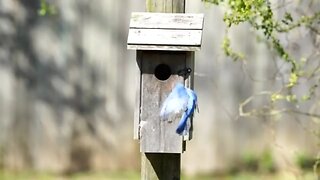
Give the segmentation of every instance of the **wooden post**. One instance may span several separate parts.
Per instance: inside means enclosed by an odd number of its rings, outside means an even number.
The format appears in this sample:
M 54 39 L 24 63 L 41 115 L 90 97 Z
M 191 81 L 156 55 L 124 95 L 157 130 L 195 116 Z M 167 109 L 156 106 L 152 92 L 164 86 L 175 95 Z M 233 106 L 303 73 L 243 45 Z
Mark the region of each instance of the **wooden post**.
M 141 180 L 179 180 L 181 171 L 181 153 L 142 153 L 141 158 Z M 154 12 L 175 13 L 185 13 L 185 0 L 146 0 L 146 12 Z
M 146 11 L 149 12 L 155 12 L 172 13 L 185 13 L 185 0 L 146 0 Z
M 142 153 L 142 157 L 141 166 L 142 166 L 141 173 L 141 179 L 144 180 L 179 180 L 180 178 L 180 162 L 181 154 L 175 153 L 176 154 L 168 153 Z
M 181 153 L 185 152 L 185 141 L 192 139 L 192 123 L 188 134 L 184 137 L 175 133 L 176 128 L 180 119 L 179 115 L 170 117 L 170 121 L 161 121 L 159 114 L 162 105 L 169 93 L 177 82 L 184 83 L 186 87 L 193 88 L 194 59 L 194 51 L 199 51 L 201 47 L 203 24 L 204 19 L 203 14 L 184 14 L 185 0 L 147 0 L 147 12 L 132 12 L 126 48 L 137 51 L 136 61 L 139 68 L 137 72 L 137 92 L 134 120 L 134 139 L 140 140 L 141 164 L 141 179 L 146 180 L 176 180 L 180 179 Z

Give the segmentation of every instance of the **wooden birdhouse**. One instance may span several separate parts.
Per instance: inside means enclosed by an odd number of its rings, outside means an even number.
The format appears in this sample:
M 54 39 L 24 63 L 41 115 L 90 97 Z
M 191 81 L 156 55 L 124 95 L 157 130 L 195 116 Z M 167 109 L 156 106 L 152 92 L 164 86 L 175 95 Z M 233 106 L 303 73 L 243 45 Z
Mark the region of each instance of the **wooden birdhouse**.
M 189 135 L 184 137 L 179 135 L 175 132 L 177 125 L 180 120 L 180 115 L 169 121 L 165 121 L 161 120 L 159 115 L 162 104 L 177 82 L 184 83 L 186 87 L 193 88 L 194 58 L 194 51 L 200 50 L 202 37 L 203 21 L 203 14 L 162 13 L 132 13 L 127 44 L 128 49 L 137 50 L 136 59 L 139 69 L 137 74 L 138 80 L 137 87 L 134 123 L 134 138 L 140 140 L 140 151 L 151 153 L 182 153 L 185 149 L 185 140 L 190 140 L 193 132 L 189 132 Z

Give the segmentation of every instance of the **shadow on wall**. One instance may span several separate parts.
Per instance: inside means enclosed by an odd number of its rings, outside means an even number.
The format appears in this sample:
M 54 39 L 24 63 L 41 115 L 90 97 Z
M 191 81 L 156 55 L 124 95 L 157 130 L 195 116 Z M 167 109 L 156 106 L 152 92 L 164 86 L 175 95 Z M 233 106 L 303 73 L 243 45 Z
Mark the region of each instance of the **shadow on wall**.
M 40 2 L 36 0 L 20 1 L 15 4 L 10 4 L 15 10 L 6 9 L 0 10 L 0 65 L 12 75 L 13 85 L 11 94 L 13 98 L 12 109 L 5 113 L 10 113 L 8 130 L 2 133 L 5 139 L 0 146 L 1 155 L 0 160 L 3 167 L 17 169 L 27 168 L 48 169 L 55 171 L 81 171 L 93 168 L 117 168 L 116 163 L 111 163 L 114 158 L 126 158 L 113 156 L 118 153 L 116 147 L 117 137 L 116 133 L 120 133 L 124 130 L 115 131 L 122 126 L 106 113 L 107 95 L 106 97 L 107 75 L 103 67 L 110 61 L 110 57 L 103 57 L 102 65 L 92 61 L 84 48 L 82 38 L 83 38 L 82 29 L 85 25 L 84 19 L 93 14 L 90 10 L 90 3 L 78 2 L 72 2 L 75 6 L 75 11 L 78 21 L 73 24 L 68 22 L 61 12 L 51 16 L 42 17 L 37 14 Z M 130 110 L 122 93 L 124 88 L 120 83 L 116 87 L 117 97 L 124 113 Z M 116 26 L 111 30 L 117 34 L 116 38 L 124 38 L 125 34 L 117 31 Z M 7 126 L 4 122 L 0 122 L 0 126 Z

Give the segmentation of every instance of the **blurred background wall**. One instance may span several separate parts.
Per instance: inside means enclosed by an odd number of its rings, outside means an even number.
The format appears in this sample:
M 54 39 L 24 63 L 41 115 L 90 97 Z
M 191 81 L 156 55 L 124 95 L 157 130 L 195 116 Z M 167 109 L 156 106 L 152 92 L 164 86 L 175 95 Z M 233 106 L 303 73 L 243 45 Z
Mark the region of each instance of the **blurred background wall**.
M 139 143 L 133 140 L 133 120 L 135 77 L 135 52 L 126 50 L 126 44 L 130 15 L 134 11 L 145 11 L 145 0 L 122 0 L 118 1 L 108 0 L 101 1 L 69 0 L 47 1 L 56 7 L 56 15 L 38 16 L 39 0 L 0 0 L 0 167 L 11 169 L 31 169 L 58 172 L 73 172 L 87 170 L 103 170 L 140 169 Z M 289 71 L 264 43 L 257 43 L 256 37 L 246 25 L 237 26 L 230 33 L 232 45 L 235 49 L 247 53 L 247 63 L 232 60 L 224 55 L 221 45 L 225 31 L 222 9 L 198 0 L 188 0 L 185 11 L 192 13 L 205 13 L 205 21 L 202 50 L 196 53 L 195 88 L 199 98 L 200 113 L 196 114 L 194 139 L 187 146 L 187 152 L 182 155 L 182 165 L 184 172 L 192 174 L 197 173 L 220 172 L 240 166 L 244 157 L 265 155 L 271 159 L 277 168 L 294 169 L 295 165 L 294 160 L 299 154 L 315 155 L 319 149 L 319 138 L 313 133 L 319 129 L 319 123 L 310 117 L 287 114 L 273 116 L 239 117 L 239 104 L 252 95 L 264 91 L 274 91 L 283 84 L 281 74 Z M 298 56 L 307 52 L 312 46 L 309 32 L 294 32 L 287 47 L 294 49 Z M 267 96 L 262 95 L 255 98 L 248 106 L 246 110 L 263 106 L 268 100 Z M 319 105 L 309 103 L 301 106 L 305 109 L 317 112 Z

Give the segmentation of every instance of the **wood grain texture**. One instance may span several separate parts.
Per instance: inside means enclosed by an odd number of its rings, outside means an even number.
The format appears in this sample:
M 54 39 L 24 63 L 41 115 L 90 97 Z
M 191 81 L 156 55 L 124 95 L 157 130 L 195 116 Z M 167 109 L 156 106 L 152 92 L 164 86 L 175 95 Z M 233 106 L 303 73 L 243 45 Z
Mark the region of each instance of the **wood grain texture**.
M 128 40 L 127 42 L 130 46 L 130 44 L 134 44 L 139 45 L 139 44 L 146 45 L 167 45 L 188 46 L 200 46 L 201 44 L 202 31 L 200 30 L 182 30 L 160 29 L 130 29 L 129 31 Z
M 146 0 L 146 10 L 149 12 L 157 12 L 174 13 L 184 13 L 185 11 L 185 0 Z
M 136 50 L 161 50 L 168 51 L 200 51 L 201 47 L 199 46 L 175 46 L 157 45 L 127 45 L 127 49 Z
M 142 153 L 141 166 L 141 179 L 146 180 L 166 180 L 164 179 L 173 180 L 180 180 L 180 172 L 181 154 L 179 153 L 183 150 L 181 146 L 181 151 L 179 149 L 175 149 L 180 151 L 178 154 L 168 153 L 157 153 L 153 154 L 147 153 Z M 183 13 L 185 12 L 185 0 L 146 0 L 146 7 L 147 11 L 152 12 L 164 12 L 168 13 L 172 12 Z M 168 86 L 172 86 L 172 83 L 184 81 L 176 75 L 172 75 L 169 79 L 171 78 L 171 80 L 161 84 L 162 89 L 157 92 L 165 92 L 165 96 L 169 93 L 170 89 Z M 175 141 L 171 143 L 179 143 L 172 145 L 175 147 L 181 143 L 182 139 L 181 136 L 178 142 Z M 157 99 L 158 102 L 163 102 L 164 97 L 158 95 L 158 97 L 163 99 Z M 158 109 L 157 114 L 159 114 L 160 103 L 155 107 Z M 162 141 L 167 136 L 161 136 L 160 140 Z M 145 77 L 153 79 L 150 77 L 153 72 Z M 159 56 L 159 61 L 161 62 L 163 56 Z M 177 138 L 172 134 L 170 135 L 174 137 L 173 141 Z M 158 145 L 162 146 L 163 142 L 158 143 Z M 144 146 L 140 145 L 141 151 Z M 179 53 L 174 51 L 168 51 L 170 52 Z M 170 7 L 167 5 L 169 4 L 173 5 Z M 178 68 L 182 64 L 178 64 Z M 170 127 L 171 131 L 174 127 Z M 154 92 L 148 92 L 152 94 Z M 146 138 L 143 135 L 142 138 Z M 143 141 L 141 138 L 141 144 Z M 143 52 L 148 52 L 147 50 Z M 149 51 L 152 53 L 153 51 Z M 148 58 L 145 59 L 148 60 Z M 175 131 L 172 132 L 175 133 Z
M 141 161 L 142 167 L 147 167 L 142 169 L 141 170 L 141 179 L 148 180 L 179 180 L 180 178 L 181 157 L 180 154 L 173 154 L 153 153 L 142 153 L 142 156 Z
M 171 91 L 174 86 L 177 82 L 184 83 L 184 77 L 178 75 L 177 72 L 186 67 L 186 52 L 169 52 L 163 51 L 159 52 L 153 51 L 143 51 L 141 89 L 141 129 L 140 146 L 141 152 L 151 152 L 174 153 L 182 153 L 183 150 L 182 145 L 182 137 L 175 133 L 175 131 L 181 116 L 173 117 L 172 122 L 160 120 L 160 109 L 165 99 Z M 158 64 L 165 64 L 170 67 L 172 74 L 165 82 L 157 79 L 154 74 L 154 71 Z
M 128 49 L 153 50 L 160 50 L 183 51 L 191 51 L 200 50 L 201 46 L 202 38 L 203 21 L 204 19 L 203 14 L 193 14 L 171 13 L 132 13 L 127 43 L 128 45 Z M 161 4 L 162 2 L 169 6 L 169 0 L 165 1 L 153 1 Z M 174 5 L 176 2 L 171 1 L 171 5 Z
M 191 88 L 189 89 L 194 89 L 194 77 L 195 65 L 194 56 L 195 58 L 195 53 L 193 52 L 186 52 L 186 67 L 193 69 L 189 76 L 186 80 L 185 83 L 186 83 L 186 87 Z M 193 136 L 193 115 L 190 119 L 191 125 L 188 135 L 184 136 L 184 140 L 191 140 Z
M 175 29 L 196 30 L 201 30 L 203 29 L 203 25 L 204 15 L 202 14 L 194 14 L 172 13 L 153 13 L 137 12 L 133 12 L 131 15 L 130 28 L 147 29 Z
M 136 60 L 138 68 L 136 68 L 135 76 L 136 80 L 136 92 L 134 114 L 134 127 L 133 134 L 134 132 L 133 139 L 140 139 L 140 124 L 141 102 L 141 95 L 140 97 L 141 91 L 141 71 L 140 71 L 142 55 L 142 51 L 139 51 L 139 49 L 136 53 Z

